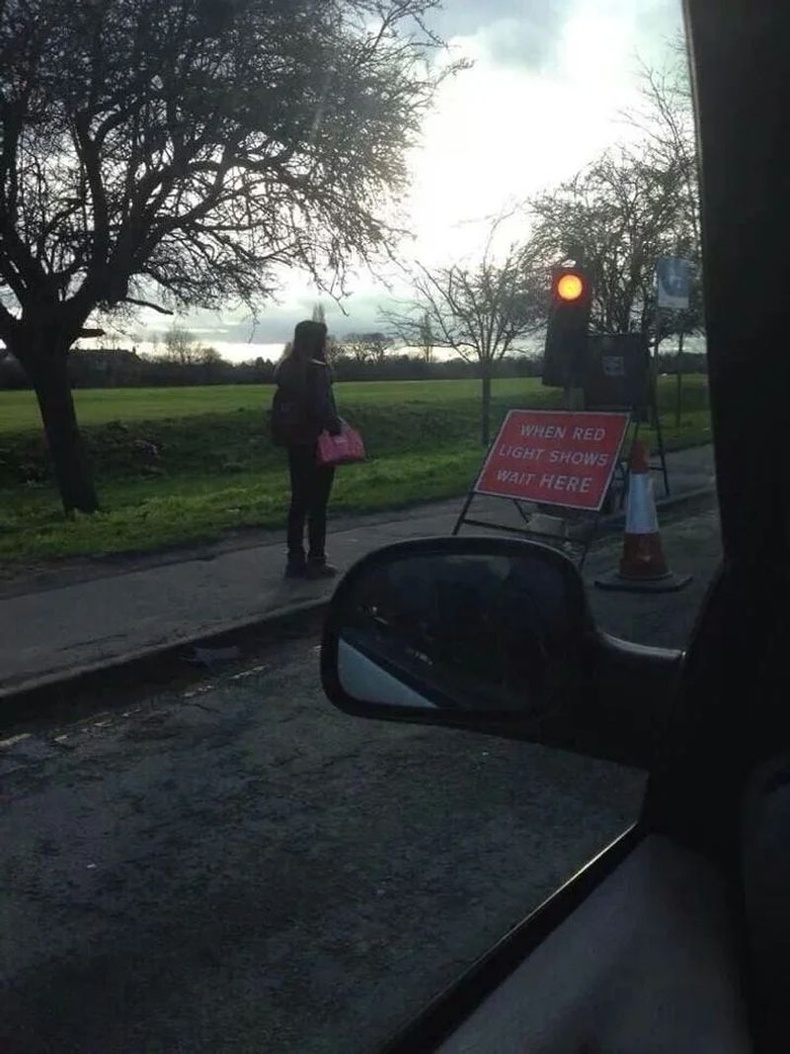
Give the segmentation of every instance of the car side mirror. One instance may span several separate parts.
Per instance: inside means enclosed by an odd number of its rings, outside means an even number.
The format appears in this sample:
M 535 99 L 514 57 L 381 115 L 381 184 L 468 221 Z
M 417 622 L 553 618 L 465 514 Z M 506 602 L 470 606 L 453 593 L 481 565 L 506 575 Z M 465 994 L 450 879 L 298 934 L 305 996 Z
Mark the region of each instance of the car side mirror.
M 325 622 L 321 654 L 322 683 L 327 696 L 339 709 L 357 716 L 459 728 L 538 743 L 646 768 L 651 766 L 664 739 L 673 696 L 684 657 L 682 651 L 650 647 L 619 640 L 595 627 L 582 578 L 574 564 L 558 551 L 533 541 L 470 536 L 431 538 L 394 544 L 367 555 L 348 572 L 336 589 Z
M 327 696 L 341 709 L 358 715 L 484 729 L 494 725 L 535 729 L 578 713 L 590 691 L 590 659 L 595 633 L 581 577 L 570 560 L 556 550 L 532 542 L 481 537 L 448 537 L 396 543 L 366 556 L 346 575 L 335 593 L 325 625 L 322 653 L 322 679 Z

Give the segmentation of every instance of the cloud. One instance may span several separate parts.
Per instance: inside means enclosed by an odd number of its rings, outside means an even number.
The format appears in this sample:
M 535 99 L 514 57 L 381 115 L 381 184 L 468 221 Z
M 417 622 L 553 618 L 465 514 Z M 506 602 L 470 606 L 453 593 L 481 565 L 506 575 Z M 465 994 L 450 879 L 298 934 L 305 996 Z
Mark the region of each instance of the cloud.
M 307 292 L 303 295 L 285 298 L 281 302 L 268 304 L 262 310 L 255 325 L 249 315 L 241 311 L 221 313 L 195 310 L 179 321 L 197 339 L 206 344 L 250 344 L 250 355 L 255 355 L 255 345 L 284 343 L 292 337 L 294 327 L 298 321 L 310 317 L 319 299 L 324 307 L 327 323 L 333 335 L 340 337 L 356 332 L 368 332 L 380 329 L 379 309 L 390 299 L 385 289 L 367 287 L 345 298 L 342 302 L 343 310 L 330 298 Z M 156 333 L 164 333 L 170 324 L 152 321 L 147 325 L 140 325 L 136 327 L 141 336 L 149 339 Z
M 535 0 L 527 5 L 523 0 L 489 0 L 485 4 L 462 0 L 449 0 L 435 17 L 431 26 L 448 41 L 461 43 L 463 52 L 478 53 L 486 62 L 505 68 L 513 68 L 540 72 L 552 67 L 555 61 L 565 22 L 573 11 L 576 0 Z M 467 47 L 463 47 L 464 40 L 469 42 Z
M 446 0 L 442 9 L 434 14 L 430 24 L 443 38 L 451 42 L 462 54 L 477 58 L 491 66 L 540 74 L 553 72 L 561 61 L 563 42 L 568 26 L 577 18 L 619 24 L 623 29 L 627 28 L 633 44 L 652 61 L 660 59 L 668 40 L 682 30 L 682 6 L 680 0 L 526 0 L 488 0 L 484 3 L 473 0 Z
M 502 68 L 523 69 L 533 72 L 542 72 L 555 66 L 567 13 L 572 6 L 562 0 L 554 3 L 548 3 L 519 18 L 511 17 L 504 18 L 490 24 L 478 33 L 478 39 L 489 62 Z

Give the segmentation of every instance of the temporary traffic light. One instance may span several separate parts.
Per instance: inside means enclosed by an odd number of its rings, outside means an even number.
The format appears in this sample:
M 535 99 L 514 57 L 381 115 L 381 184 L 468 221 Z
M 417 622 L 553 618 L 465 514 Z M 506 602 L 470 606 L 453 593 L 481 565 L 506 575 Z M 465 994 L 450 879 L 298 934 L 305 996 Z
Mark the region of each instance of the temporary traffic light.
M 551 300 L 544 352 L 543 385 L 555 387 L 572 387 L 580 384 L 588 333 L 592 291 L 589 276 L 582 267 L 554 267 L 551 278 Z
M 577 301 L 583 295 L 585 287 L 585 282 L 582 276 L 577 272 L 566 271 L 560 274 L 556 282 L 556 297 L 559 301 L 566 302 L 570 302 Z

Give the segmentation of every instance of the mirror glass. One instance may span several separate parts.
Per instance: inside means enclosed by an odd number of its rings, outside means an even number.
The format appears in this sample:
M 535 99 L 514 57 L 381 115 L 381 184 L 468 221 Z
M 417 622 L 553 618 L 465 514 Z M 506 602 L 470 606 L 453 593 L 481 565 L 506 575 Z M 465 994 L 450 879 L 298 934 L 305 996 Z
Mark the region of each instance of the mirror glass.
M 582 671 L 581 652 L 585 611 L 582 591 L 571 590 L 567 570 L 538 551 L 525 546 L 523 554 L 457 553 L 449 552 L 397 555 L 370 564 L 356 579 L 343 604 L 338 635 L 338 678 L 343 691 L 359 702 L 492 713 L 498 711 L 544 716 L 572 699 Z

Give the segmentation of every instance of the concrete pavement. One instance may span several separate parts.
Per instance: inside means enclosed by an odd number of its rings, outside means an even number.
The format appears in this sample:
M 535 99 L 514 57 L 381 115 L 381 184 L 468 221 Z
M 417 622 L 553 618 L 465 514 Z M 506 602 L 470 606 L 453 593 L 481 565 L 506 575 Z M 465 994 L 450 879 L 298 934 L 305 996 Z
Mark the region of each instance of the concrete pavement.
M 198 548 L 134 557 L 79 561 L 28 579 L 8 581 L 0 587 L 0 701 L 83 672 L 99 670 L 147 654 L 325 603 L 335 583 L 283 580 L 283 532 L 258 532 Z M 342 571 L 369 551 L 398 540 L 451 533 L 463 501 L 458 499 L 386 514 L 333 520 L 329 544 L 331 558 Z M 658 502 L 663 515 L 715 501 L 712 447 L 702 447 L 669 455 L 670 499 Z M 515 526 L 520 522 L 511 502 L 497 499 L 475 499 L 474 516 Z M 661 476 L 656 472 L 656 493 L 662 494 Z M 591 560 L 591 573 L 601 567 Z

